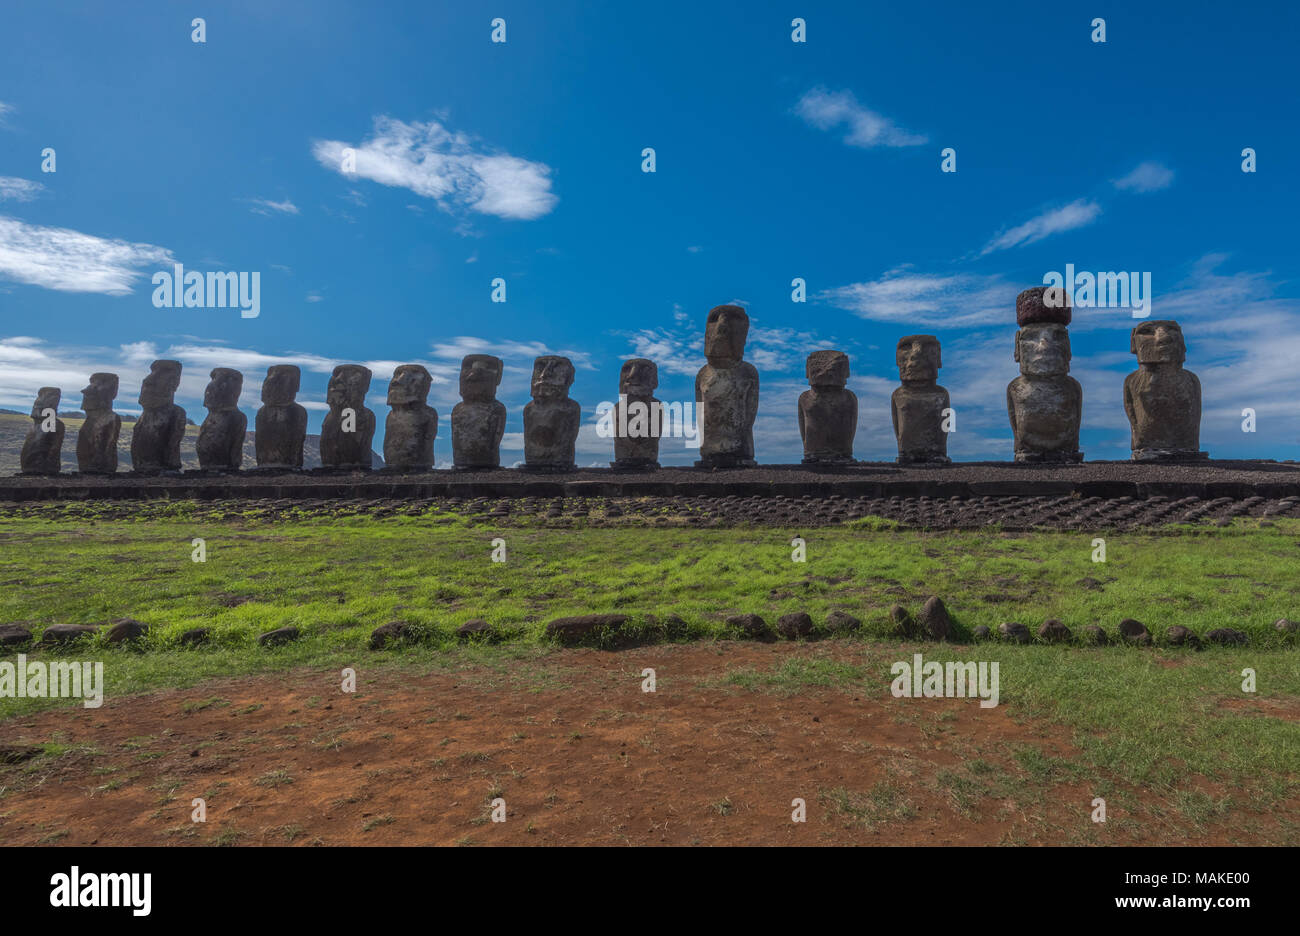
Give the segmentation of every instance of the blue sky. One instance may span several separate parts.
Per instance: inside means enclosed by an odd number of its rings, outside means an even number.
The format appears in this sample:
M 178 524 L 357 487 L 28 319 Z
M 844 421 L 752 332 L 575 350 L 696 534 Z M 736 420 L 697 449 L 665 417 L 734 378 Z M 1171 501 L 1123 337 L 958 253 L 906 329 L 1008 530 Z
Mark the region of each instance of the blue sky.
M 1011 458 L 1003 389 L 1013 377 L 1014 296 L 1055 270 L 1151 272 L 1153 318 L 1178 318 L 1205 395 L 1201 445 L 1217 457 L 1300 458 L 1300 298 L 1295 284 L 1297 7 L 1288 3 L 933 3 L 491 3 L 6 4 L 0 42 L 0 407 L 28 409 L 39 385 L 62 385 L 69 410 L 94 369 L 120 373 L 119 411 L 135 412 L 139 381 L 154 357 L 178 357 L 186 367 L 179 401 L 198 422 L 208 370 L 231 365 L 245 372 L 244 409 L 252 416 L 267 365 L 299 362 L 313 431 L 319 427 L 328 372 L 338 362 L 366 362 L 376 373 L 370 396 L 382 431 L 386 385 L 396 363 L 423 362 L 436 377 L 430 400 L 443 418 L 435 456 L 446 462 L 460 355 L 482 350 L 505 358 L 506 464 L 521 458 L 522 409 L 534 355 L 568 353 L 578 368 L 572 394 L 585 408 L 578 463 L 607 463 L 613 447 L 594 433 L 596 404 L 616 398 L 618 366 L 630 355 L 656 359 L 662 400 L 690 399 L 708 308 L 732 300 L 747 306 L 762 389 L 755 444 L 760 462 L 796 461 L 801 453 L 795 411 L 807 352 L 832 346 L 849 352 L 860 405 L 859 458 L 893 458 L 888 396 L 897 383 L 892 347 L 904 333 L 938 334 L 958 427 L 948 446 L 955 459 Z M 1085 388 L 1082 447 L 1089 458 L 1128 457 L 1121 380 L 1136 364 L 1128 352 L 1129 310 L 1076 309 L 1073 372 Z M 244 320 L 235 309 L 155 309 L 149 277 L 176 261 L 190 270 L 260 272 L 261 315 Z M 341 174 L 335 155 L 346 145 L 361 153 L 355 176 Z M 688 462 L 696 453 L 665 439 L 663 461 Z M 1242 408 L 1257 410 L 1257 433 L 1240 432 Z M 791 302 L 792 278 L 806 279 L 809 302 Z M 506 279 L 507 303 L 490 302 L 493 277 Z M 506 19 L 506 43 L 490 42 L 493 17 Z M 1243 147 L 1257 151 L 1258 172 L 1241 172 Z M 956 149 L 957 172 L 940 172 L 943 148 Z M 792 18 L 806 20 L 807 43 L 791 42 Z M 193 16 L 205 17 L 206 43 L 191 41 Z M 656 149 L 656 173 L 641 172 L 643 147 Z M 1091 42 L 1093 18 L 1106 19 L 1106 43 Z M 40 171 L 44 148 L 56 149 L 57 172 Z

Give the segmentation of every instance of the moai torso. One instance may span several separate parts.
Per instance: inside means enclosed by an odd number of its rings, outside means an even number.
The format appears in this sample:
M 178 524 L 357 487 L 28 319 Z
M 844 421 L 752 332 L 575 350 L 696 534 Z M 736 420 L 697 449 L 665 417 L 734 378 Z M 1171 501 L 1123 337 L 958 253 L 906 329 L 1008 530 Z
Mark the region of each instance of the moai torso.
M 61 451 L 65 433 L 65 424 L 57 418 L 57 409 L 62 395 L 58 388 L 40 388 L 31 415 L 33 425 L 26 435 L 20 457 L 20 470 L 22 474 L 47 475 L 58 475 L 61 469 Z
M 434 465 L 434 442 L 437 434 L 438 416 L 437 411 L 426 403 L 432 380 L 431 375 L 422 365 L 400 365 L 395 371 L 389 386 L 387 401 L 391 408 L 386 420 L 386 429 L 384 445 L 384 460 L 387 468 L 410 471 L 426 471 Z
M 371 371 L 359 365 L 339 365 L 333 372 L 327 392 L 327 402 L 330 408 L 323 421 L 321 435 L 321 463 L 326 468 L 369 469 L 373 463 L 372 442 L 376 424 L 374 413 L 363 405 L 370 383 Z
M 243 460 L 243 447 L 246 436 L 247 418 L 237 407 L 242 387 L 242 373 L 228 368 L 214 368 L 210 375 L 210 381 L 205 391 L 204 405 L 209 411 L 201 426 L 196 444 L 196 451 L 201 469 L 212 471 L 234 471 L 241 468 Z
M 616 468 L 658 468 L 659 442 L 663 431 L 663 414 L 660 402 L 652 395 L 657 386 L 657 366 L 649 359 L 632 359 L 623 364 L 620 373 L 620 398 L 613 408 L 611 415 L 615 432 L 614 441 L 615 461 L 610 464 Z
M 844 464 L 853 462 L 853 442 L 856 434 L 858 407 L 856 395 L 846 388 L 849 371 L 849 359 L 843 352 L 827 350 L 814 352 L 808 356 L 805 372 L 812 386 L 799 397 L 797 407 L 799 428 L 803 444 L 805 464 Z
M 757 411 L 759 391 L 759 377 L 755 366 L 742 359 L 749 319 L 744 310 L 736 306 L 719 306 L 710 311 L 705 335 L 707 363 L 696 377 L 695 395 L 699 411 L 701 438 L 699 466 L 704 467 L 745 467 L 754 465 L 753 426 Z
M 947 434 L 944 430 L 945 412 L 950 406 L 949 394 L 945 388 L 937 385 L 938 371 L 942 365 L 939 340 L 933 335 L 911 335 L 899 340 L 896 350 L 896 360 L 902 384 L 891 396 L 891 415 L 898 446 L 898 463 L 947 462 Z
M 458 386 L 463 399 L 453 409 L 451 417 L 452 429 L 453 464 L 456 469 L 482 469 L 500 467 L 500 444 L 503 437 L 507 415 L 505 406 L 495 399 L 494 395 L 503 373 L 503 361 L 491 355 L 473 354 L 463 357 Z
M 184 409 L 174 403 L 174 395 L 179 386 L 182 366 L 178 361 L 159 360 L 152 363 L 150 373 L 142 381 L 139 399 L 142 412 L 133 429 L 131 443 L 132 465 L 134 472 L 155 473 L 163 471 L 179 471 L 181 467 L 180 446 L 186 430 L 186 415 Z
M 1199 451 L 1199 428 L 1201 412 L 1201 389 L 1197 376 L 1183 368 L 1186 352 L 1181 326 L 1171 320 L 1152 320 L 1136 326 L 1131 333 L 1131 352 L 1138 356 L 1139 370 L 1126 376 L 1124 387 L 1124 406 L 1131 425 L 1131 446 L 1133 460 L 1173 460 L 1206 458 L 1206 454 Z
M 300 469 L 303 464 L 303 454 L 308 418 L 306 409 L 294 401 L 300 385 L 300 369 L 294 365 L 272 365 L 263 383 L 261 396 L 263 404 L 256 413 L 254 443 L 258 468 L 277 469 Z
M 575 447 L 581 420 L 581 406 L 566 395 L 574 379 L 574 367 L 567 358 L 549 355 L 536 358 L 532 382 L 533 400 L 526 405 L 523 413 L 525 457 L 525 468 L 572 471 L 575 465 Z
M 92 375 L 90 383 L 83 391 L 83 409 L 86 415 L 77 437 L 78 471 L 88 474 L 111 474 L 116 472 L 118 464 L 117 444 L 120 432 L 121 418 L 110 408 L 118 390 L 118 380 L 115 374 L 100 373 Z

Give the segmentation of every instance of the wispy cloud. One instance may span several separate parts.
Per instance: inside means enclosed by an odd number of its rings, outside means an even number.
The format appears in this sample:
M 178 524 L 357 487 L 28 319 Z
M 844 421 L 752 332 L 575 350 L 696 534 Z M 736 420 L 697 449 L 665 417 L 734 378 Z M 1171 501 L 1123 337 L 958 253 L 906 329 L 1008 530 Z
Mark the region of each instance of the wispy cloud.
M 921 327 L 975 327 L 1008 320 L 1008 307 L 1014 309 L 1015 288 L 997 276 L 968 274 L 939 275 L 912 272 L 905 267 L 888 272 L 874 281 L 850 284 L 821 292 L 814 298 L 853 312 L 867 320 Z
M 557 355 L 568 357 L 578 369 L 595 369 L 588 352 L 572 350 L 552 349 L 542 342 L 532 341 L 496 341 L 470 336 L 458 336 L 447 341 L 433 343 L 432 355 L 437 358 L 458 360 L 469 354 L 488 354 L 507 359 L 524 359 L 531 370 L 533 358 L 546 355 Z
M 0 176 L 0 201 L 11 200 L 22 202 L 32 201 L 45 187 L 40 183 L 16 177 L 8 177 Z
M 437 121 L 407 123 L 384 116 L 375 118 L 371 138 L 357 145 L 331 140 L 313 142 L 312 153 L 322 166 L 351 178 L 362 177 L 389 186 L 405 188 L 434 201 L 445 211 L 465 210 L 509 219 L 532 220 L 551 212 L 559 199 L 551 190 L 551 166 L 486 149 L 466 133 L 453 132 Z M 344 150 L 353 149 L 356 173 L 344 171 Z
M 7 115 L 14 112 L 15 108 L 11 105 L 3 101 L 0 101 L 0 127 L 3 127 L 7 125 L 6 120 Z
M 1169 187 L 1173 183 L 1174 171 L 1155 161 L 1148 161 L 1140 164 L 1125 176 L 1112 183 L 1117 190 L 1144 193 L 1162 190 Z
M 274 214 L 287 214 L 296 215 L 300 213 L 298 207 L 287 198 L 278 202 L 261 198 L 247 199 L 253 206 L 250 210 L 254 213 L 268 216 Z
M 980 256 L 999 250 L 1031 244 L 1055 234 L 1087 226 L 1097 219 L 1102 213 L 1102 208 L 1097 202 L 1087 198 L 1081 198 L 1061 207 L 1048 210 L 1025 222 L 995 236 L 981 251 Z
M 134 281 L 141 275 L 140 267 L 173 263 L 170 250 L 154 245 L 102 238 L 68 229 L 32 225 L 10 217 L 0 216 L 0 278 L 60 291 L 125 295 L 131 292 Z
M 888 118 L 861 105 L 851 91 L 845 90 L 833 92 L 819 86 L 805 93 L 795 107 L 795 113 L 810 125 L 820 130 L 829 131 L 845 127 L 843 143 L 860 148 L 916 146 L 929 142 L 927 137 L 901 128 Z

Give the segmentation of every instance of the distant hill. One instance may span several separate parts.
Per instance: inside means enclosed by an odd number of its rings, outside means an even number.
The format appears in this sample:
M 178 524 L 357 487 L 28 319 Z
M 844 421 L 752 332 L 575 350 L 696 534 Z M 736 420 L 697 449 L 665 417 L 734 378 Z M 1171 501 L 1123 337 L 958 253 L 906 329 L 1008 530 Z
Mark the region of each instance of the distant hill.
M 0 410 L 0 476 L 19 473 L 22 444 L 32 423 L 29 414 L 8 410 Z M 62 469 L 66 472 L 77 471 L 76 446 L 77 434 L 85 418 L 60 413 L 60 419 L 67 425 L 62 451 Z M 186 433 L 181 445 L 182 468 L 187 469 L 199 468 L 195 446 L 199 427 L 192 422 L 187 423 Z M 131 470 L 130 448 L 134 422 L 124 417 L 118 443 L 119 471 Z M 304 446 L 304 468 L 321 467 L 319 447 L 320 435 L 308 434 Z M 247 432 L 244 445 L 244 468 L 256 467 L 254 432 Z M 373 453 L 373 467 L 377 469 L 385 465 L 379 453 Z

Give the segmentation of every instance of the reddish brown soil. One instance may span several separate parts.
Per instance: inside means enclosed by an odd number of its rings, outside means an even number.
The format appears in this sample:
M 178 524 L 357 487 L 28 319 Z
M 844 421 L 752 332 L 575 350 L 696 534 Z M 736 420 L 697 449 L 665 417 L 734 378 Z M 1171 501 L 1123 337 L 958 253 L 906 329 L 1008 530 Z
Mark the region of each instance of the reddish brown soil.
M 61 743 L 68 752 L 0 767 L 0 842 L 7 844 L 769 844 L 1242 843 L 1241 830 L 1226 827 L 1193 840 L 1168 814 L 1168 805 L 1138 792 L 1144 815 L 1127 814 L 1113 794 L 1106 825 L 1089 821 L 1095 781 L 1034 781 L 1016 763 L 1027 747 L 1065 764 L 1077 755 L 1064 729 L 1019 718 L 1013 705 L 981 710 L 976 700 L 897 700 L 878 687 L 803 688 L 795 695 L 728 685 L 719 677 L 740 667 L 766 674 L 794 657 L 847 657 L 850 651 L 810 645 L 728 643 L 647 647 L 618 652 L 566 650 L 531 661 L 431 673 L 393 667 L 360 668 L 356 694 L 342 693 L 339 673 L 307 672 L 212 682 L 192 689 L 107 700 L 102 709 L 62 708 L 0 724 L 0 735 L 7 744 Z M 489 822 L 489 800 L 506 799 L 507 822 Z M 207 823 L 191 822 L 192 798 L 207 797 Z M 641 670 L 656 668 L 657 692 L 643 693 Z M 807 822 L 791 822 L 793 799 L 807 802 Z M 953 777 L 975 785 L 959 796 Z

